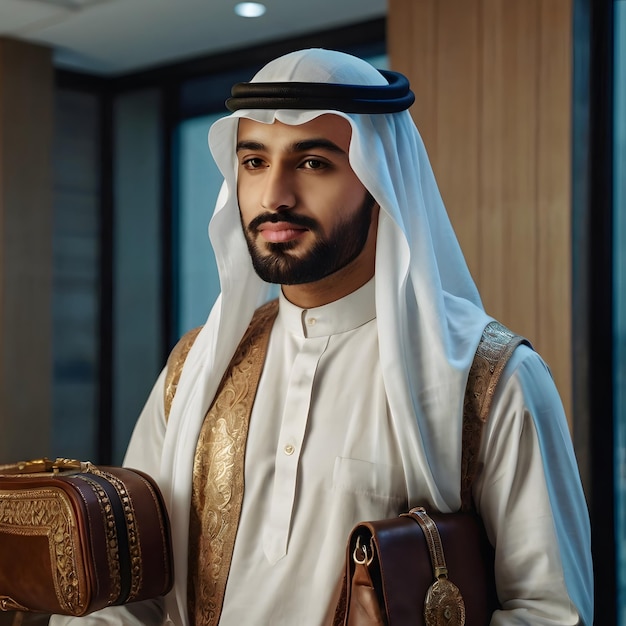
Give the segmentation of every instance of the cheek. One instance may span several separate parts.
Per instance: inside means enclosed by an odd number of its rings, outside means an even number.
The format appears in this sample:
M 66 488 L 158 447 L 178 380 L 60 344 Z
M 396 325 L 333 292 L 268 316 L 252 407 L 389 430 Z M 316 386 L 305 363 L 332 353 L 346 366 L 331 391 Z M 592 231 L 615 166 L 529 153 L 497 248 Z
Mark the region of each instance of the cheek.
M 252 209 L 250 208 L 253 206 L 251 200 L 252 193 L 250 189 L 250 185 L 242 182 L 238 180 L 237 187 L 237 196 L 240 212 L 244 223 L 248 222 L 251 218 Z
M 331 193 L 327 193 L 328 190 L 317 194 L 314 211 L 317 219 L 326 237 L 330 236 L 340 223 L 344 224 L 355 219 L 357 215 L 360 211 L 364 201 L 366 192 L 362 186 L 354 186 L 349 188 L 344 188 L 339 192 Z
M 358 206 L 365 192 L 363 187 L 359 184 L 346 184 L 345 180 L 335 180 L 328 178 L 321 182 L 315 180 L 314 183 L 301 188 L 301 197 L 306 198 L 309 206 L 323 212 L 327 211 L 333 214 L 340 208 L 350 211 L 353 206 Z

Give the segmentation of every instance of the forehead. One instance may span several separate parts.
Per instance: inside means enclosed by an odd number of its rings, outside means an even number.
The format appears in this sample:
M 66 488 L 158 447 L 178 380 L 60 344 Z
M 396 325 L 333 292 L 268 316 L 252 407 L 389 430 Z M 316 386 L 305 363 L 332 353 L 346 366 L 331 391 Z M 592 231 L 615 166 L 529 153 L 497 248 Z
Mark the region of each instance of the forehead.
M 246 118 L 241 118 L 238 124 L 237 141 L 246 140 L 256 140 L 268 147 L 283 144 L 291 144 L 310 139 L 326 139 L 337 145 L 347 153 L 349 148 L 352 129 L 349 122 L 341 116 L 330 114 L 324 114 L 305 123 L 297 125 L 286 124 L 277 120 L 270 124 L 260 122 Z

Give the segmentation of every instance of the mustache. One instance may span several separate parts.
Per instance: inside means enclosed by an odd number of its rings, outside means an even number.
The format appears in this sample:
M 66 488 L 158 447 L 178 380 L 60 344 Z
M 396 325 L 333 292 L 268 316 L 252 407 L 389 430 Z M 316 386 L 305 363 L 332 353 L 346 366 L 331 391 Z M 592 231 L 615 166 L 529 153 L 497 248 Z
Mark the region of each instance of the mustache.
M 309 217 L 286 212 L 284 213 L 275 213 L 268 212 L 257 215 L 248 225 L 248 230 L 253 231 L 257 230 L 263 223 L 273 223 L 284 222 L 312 230 L 316 230 L 318 226 L 317 221 Z

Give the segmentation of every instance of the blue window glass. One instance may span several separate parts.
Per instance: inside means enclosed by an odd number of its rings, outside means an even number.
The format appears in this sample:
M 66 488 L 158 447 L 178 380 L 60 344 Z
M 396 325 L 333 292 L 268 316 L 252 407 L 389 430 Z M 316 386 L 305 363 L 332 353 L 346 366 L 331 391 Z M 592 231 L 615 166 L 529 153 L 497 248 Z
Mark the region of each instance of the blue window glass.
M 222 179 L 208 148 L 208 131 L 211 124 L 226 113 L 217 113 L 187 120 L 181 123 L 178 132 L 179 160 L 178 236 L 177 255 L 178 270 L 177 274 L 178 296 L 177 327 L 175 331 L 179 337 L 188 330 L 204 323 L 212 306 L 220 291 L 217 268 L 208 236 L 208 227 Z

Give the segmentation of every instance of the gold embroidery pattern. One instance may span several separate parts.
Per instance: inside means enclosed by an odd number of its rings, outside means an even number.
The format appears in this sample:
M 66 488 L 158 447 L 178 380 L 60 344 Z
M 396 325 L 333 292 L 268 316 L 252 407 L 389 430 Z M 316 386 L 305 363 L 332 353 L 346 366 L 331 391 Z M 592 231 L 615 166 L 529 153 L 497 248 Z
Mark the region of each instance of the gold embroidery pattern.
M 257 311 L 232 360 L 203 424 L 197 446 L 194 462 L 192 500 L 190 516 L 190 545 L 188 583 L 189 615 L 191 623 L 200 626 L 215 626 L 219 621 L 241 508 L 244 489 L 244 460 L 249 418 L 265 356 L 265 352 L 272 324 L 278 310 L 278 301 L 272 301 Z
M 118 492 L 123 509 L 127 532 L 130 558 L 131 588 L 126 602 L 130 602 L 135 598 L 141 589 L 143 581 L 143 574 L 141 552 L 133 505 L 124 482 L 111 473 L 95 468 L 92 472 L 101 476 L 110 482 L 110 483 Z
M 174 347 L 167 361 L 167 368 L 164 392 L 164 412 L 166 421 L 168 419 L 172 403 L 180 378 L 185 360 L 189 351 L 202 327 L 198 327 L 187 332 L 178 342 Z
M 462 511 L 472 510 L 471 490 L 472 484 L 479 470 L 478 461 L 482 438 L 483 427 L 487 419 L 498 382 L 503 369 L 515 348 L 522 343 L 530 345 L 523 337 L 516 335 L 500 323 L 494 321 L 487 325 L 484 331 L 469 373 L 464 400 L 463 419 L 463 450 L 461 468 L 461 483 Z
M 62 490 L 27 490 L 17 493 L 10 491 L 0 490 L 0 526 L 4 532 L 25 536 L 34 535 L 44 535 L 48 538 L 54 585 L 57 598 L 62 609 L 68 613 L 83 612 L 86 599 L 81 597 L 81 590 L 77 574 L 76 549 L 77 540 L 72 522 L 71 506 Z M 3 603 L 8 605 L 10 599 L 3 598 Z
M 88 482 L 98 500 L 103 516 L 103 522 L 105 531 L 107 560 L 111 585 L 111 589 L 109 595 L 108 604 L 112 604 L 120 597 L 121 591 L 121 576 L 119 554 L 119 547 L 114 514 L 110 499 L 104 489 L 96 482 L 89 479 L 88 475 L 81 474 L 76 477 Z

